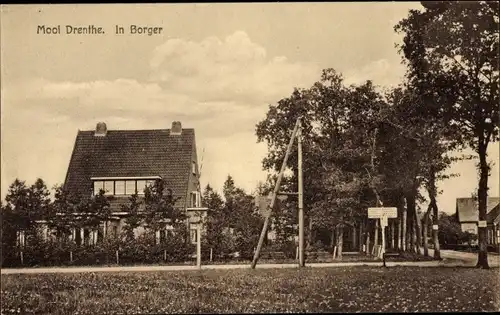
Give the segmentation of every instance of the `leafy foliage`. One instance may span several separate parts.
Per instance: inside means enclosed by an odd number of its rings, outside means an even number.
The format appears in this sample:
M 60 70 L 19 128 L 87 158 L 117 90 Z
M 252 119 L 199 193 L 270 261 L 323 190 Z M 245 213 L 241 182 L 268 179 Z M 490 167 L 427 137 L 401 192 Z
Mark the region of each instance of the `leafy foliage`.
M 498 91 L 499 81 L 498 55 L 499 43 L 499 2 L 482 1 L 470 2 L 446 1 L 436 1 L 431 4 L 423 3 L 424 10 L 412 10 L 407 17 L 396 25 L 395 30 L 404 34 L 403 44 L 399 47 L 409 68 L 407 76 L 423 101 L 419 109 L 420 114 L 425 117 L 436 117 L 449 127 L 448 137 L 457 145 L 471 147 L 479 157 L 478 171 L 480 180 L 478 189 L 479 205 L 479 220 L 485 220 L 490 166 L 486 158 L 489 143 L 499 140 L 499 95 Z M 478 267 L 488 268 L 486 238 L 486 232 L 484 228 L 479 228 L 479 252 Z

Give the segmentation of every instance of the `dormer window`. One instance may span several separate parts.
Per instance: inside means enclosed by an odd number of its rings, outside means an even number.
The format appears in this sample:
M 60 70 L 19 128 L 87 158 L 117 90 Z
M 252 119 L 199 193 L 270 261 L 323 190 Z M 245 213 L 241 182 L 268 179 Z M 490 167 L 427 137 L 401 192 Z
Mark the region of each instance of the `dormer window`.
M 134 180 L 127 180 L 125 183 L 125 194 L 127 195 L 131 195 L 135 194 L 136 190 L 136 181 Z
M 114 195 L 125 195 L 125 181 L 121 180 L 117 180 L 119 181 L 115 181 L 115 190 Z
M 114 191 L 114 182 L 112 181 L 104 181 L 104 190 L 106 195 L 113 195 Z
M 138 195 L 144 195 L 144 191 L 147 186 L 154 184 L 154 181 L 160 178 L 159 176 L 149 176 L 147 177 L 136 177 L 104 178 L 91 178 L 93 181 L 93 194 L 97 195 L 102 188 L 104 190 L 106 195 L 120 195 L 124 196 L 136 194 L 136 191 Z

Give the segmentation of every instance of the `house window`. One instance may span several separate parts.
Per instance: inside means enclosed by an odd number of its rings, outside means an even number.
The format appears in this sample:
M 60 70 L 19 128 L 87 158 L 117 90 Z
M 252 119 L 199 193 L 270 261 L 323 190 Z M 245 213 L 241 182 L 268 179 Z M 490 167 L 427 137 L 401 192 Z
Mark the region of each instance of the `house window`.
M 102 181 L 95 181 L 94 184 L 94 195 L 98 195 L 100 191 L 100 190 L 104 189 L 104 182 Z
M 113 195 L 114 193 L 114 181 L 106 181 L 104 182 L 104 186 L 105 194 L 108 195 Z
M 115 181 L 115 195 L 124 195 L 125 193 L 125 181 Z
M 136 191 L 135 180 L 127 180 L 126 183 L 125 188 L 126 186 L 126 193 L 127 195 L 131 195 L 135 194 Z
M 190 203 L 192 208 L 196 208 L 200 207 L 200 196 L 199 192 L 195 191 L 190 193 Z
M 196 162 L 192 161 L 192 173 L 195 174 L 196 174 Z
M 144 190 L 146 186 L 146 181 L 144 180 L 138 180 L 137 183 L 137 193 L 140 195 L 144 195 Z
M 17 245 L 21 247 L 24 247 L 25 245 L 25 232 L 23 231 L 18 231 L 17 234 Z

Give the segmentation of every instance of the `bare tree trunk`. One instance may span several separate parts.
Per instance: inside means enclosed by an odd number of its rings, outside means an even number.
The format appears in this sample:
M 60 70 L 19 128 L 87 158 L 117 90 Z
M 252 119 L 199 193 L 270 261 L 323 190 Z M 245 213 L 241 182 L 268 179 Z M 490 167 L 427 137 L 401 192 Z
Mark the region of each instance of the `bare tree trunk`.
M 334 228 L 331 232 L 330 248 L 331 247 L 333 249 L 335 245 L 335 230 Z
M 409 244 L 408 248 L 410 252 L 414 252 L 415 247 L 414 230 L 414 226 L 413 221 L 414 217 L 411 206 L 407 204 L 407 243 Z
M 397 220 L 397 248 L 399 251 L 402 250 L 402 216 L 399 216 Z
M 478 193 L 478 197 L 479 221 L 486 221 L 487 213 L 488 182 L 488 178 L 490 169 L 486 159 L 487 151 L 487 144 L 490 139 L 484 139 L 481 132 L 481 136 L 479 138 L 479 143 L 478 152 L 480 161 L 479 165 L 480 175 Z M 487 244 L 487 227 L 478 227 L 478 241 L 479 245 L 478 260 L 476 266 L 478 268 L 489 269 L 488 261 Z
M 402 233 L 401 237 L 402 243 L 402 250 L 405 251 L 407 250 L 407 211 L 404 207 L 403 209 L 402 224 Z
M 365 227 L 366 235 L 366 247 L 365 252 L 368 256 L 371 253 L 370 248 L 370 235 L 371 237 L 370 229 L 371 225 L 370 225 L 368 220 Z
M 309 218 L 309 231 L 307 240 L 307 244 L 306 246 L 307 248 L 311 248 L 312 244 L 313 236 L 313 229 L 312 220 L 310 216 Z
M 355 225 L 353 225 L 352 228 L 352 247 L 351 251 L 355 251 L 357 247 L 357 229 Z
M 343 228 L 342 226 L 338 226 L 336 230 L 337 230 L 337 254 L 336 258 L 340 260 L 342 259 L 343 241 Z
M 408 208 L 411 208 L 411 211 L 413 215 L 412 230 L 412 241 L 414 244 L 414 250 L 417 254 L 421 255 L 421 246 L 422 242 L 421 233 L 420 218 L 419 220 L 418 215 L 416 207 L 416 192 L 414 191 L 413 193 L 409 195 L 407 200 Z
M 429 205 L 428 209 L 424 216 L 423 233 L 423 240 L 424 256 L 429 256 L 428 247 L 428 234 L 429 216 L 430 212 L 432 209 L 431 205 Z
M 394 249 L 395 249 L 395 228 L 396 222 L 394 219 L 391 224 L 391 248 Z
M 379 220 L 377 219 L 376 218 L 375 223 L 374 242 L 373 247 L 375 251 L 375 246 L 379 245 L 379 240 L 378 242 L 379 236 Z M 375 255 L 378 253 L 374 252 L 372 253 Z
M 358 242 L 359 246 L 358 251 L 361 252 L 362 252 L 363 238 L 364 230 L 363 232 L 364 225 L 365 225 L 363 220 L 360 221 L 359 230 L 359 236 Z
M 432 233 L 433 237 L 434 253 L 434 258 L 437 259 L 441 259 L 440 250 L 439 237 L 439 233 L 438 228 L 437 230 L 439 220 L 438 213 L 438 209 L 437 204 L 435 198 L 431 198 L 431 204 L 433 211 L 433 222 Z

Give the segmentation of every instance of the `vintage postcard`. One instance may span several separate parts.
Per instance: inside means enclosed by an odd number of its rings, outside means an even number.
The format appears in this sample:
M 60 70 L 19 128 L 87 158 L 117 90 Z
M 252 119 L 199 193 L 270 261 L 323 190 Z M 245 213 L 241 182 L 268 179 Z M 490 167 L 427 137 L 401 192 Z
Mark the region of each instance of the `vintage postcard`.
M 213 3 L 137 4 L 37 4 L 0 6 L 1 168 L 1 314 L 145 314 L 174 313 L 390 312 L 500 311 L 500 302 L 499 67 L 499 6 L 497 2 L 430 2 Z

